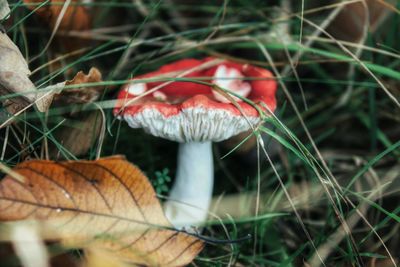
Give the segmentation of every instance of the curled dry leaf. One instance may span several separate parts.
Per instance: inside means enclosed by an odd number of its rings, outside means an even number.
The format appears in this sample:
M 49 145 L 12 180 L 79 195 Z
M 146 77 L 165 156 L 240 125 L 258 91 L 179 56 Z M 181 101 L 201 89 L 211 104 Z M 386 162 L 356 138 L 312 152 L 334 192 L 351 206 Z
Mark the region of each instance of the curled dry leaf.
M 153 266 L 181 266 L 190 263 L 203 247 L 202 241 L 190 235 L 173 230 L 164 215 L 160 204 L 150 183 L 140 170 L 121 157 L 112 157 L 93 161 L 81 161 L 57 162 L 40 160 L 24 162 L 15 167 L 13 170 L 26 177 L 26 182 L 22 183 L 8 176 L 3 179 L 0 184 L 0 220 L 5 221 L 28 220 L 37 220 L 43 222 L 43 229 L 45 237 L 52 240 L 59 239 L 65 244 L 75 247 L 83 247 L 88 246 L 92 248 L 103 249 L 123 260 L 137 264 Z
M 33 102 L 35 102 L 39 111 L 43 112 L 47 110 L 49 104 L 48 97 L 42 93 L 38 93 L 36 88 L 28 77 L 30 75 L 30 71 L 24 58 L 18 48 L 5 33 L 0 33 L 0 95 L 17 94 L 17 96 L 13 96 L 7 97 L 1 100 L 4 106 L 9 113 L 14 114 Z
M 64 89 L 60 95 L 55 96 L 55 102 L 62 105 L 90 103 L 96 101 L 99 97 L 105 86 L 91 86 L 89 87 L 83 87 L 69 88 L 65 90 Z M 65 86 L 75 86 L 82 85 L 90 83 L 97 83 L 102 82 L 102 76 L 100 72 L 97 68 L 92 67 L 87 75 L 81 71 L 77 73 L 73 79 L 65 82 Z
M 57 23 L 59 16 L 62 15 L 62 11 L 64 6 L 64 3 L 68 4 L 66 0 L 50 0 L 49 3 L 38 9 L 35 12 L 42 20 L 45 24 L 46 23 L 53 31 L 56 26 L 58 26 L 58 31 L 64 32 L 66 34 L 71 31 L 85 31 L 91 29 L 91 17 L 87 8 L 79 3 L 83 1 L 75 0 L 71 0 L 69 4 L 66 8 L 64 15 L 60 21 L 59 26 Z M 60 42 L 67 51 L 72 51 L 80 48 L 86 43 L 82 43 L 82 41 L 75 38 L 69 37 L 58 37 Z M 24 3 L 29 4 L 41 4 L 44 2 L 41 0 L 24 0 Z M 28 5 L 28 9 L 35 10 L 37 7 L 37 5 Z

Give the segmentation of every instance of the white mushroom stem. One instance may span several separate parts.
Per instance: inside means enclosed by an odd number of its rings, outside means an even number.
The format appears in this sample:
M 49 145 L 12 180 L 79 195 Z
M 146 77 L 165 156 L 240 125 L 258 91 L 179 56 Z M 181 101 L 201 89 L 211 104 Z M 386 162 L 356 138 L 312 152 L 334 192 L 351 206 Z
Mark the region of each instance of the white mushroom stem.
M 182 143 L 179 145 L 178 158 L 178 164 L 176 178 L 168 200 L 165 204 L 164 208 L 166 216 L 175 228 L 180 229 L 184 227 L 194 226 L 198 226 L 205 222 L 212 197 L 214 169 L 213 171 L 212 145 L 210 141 L 206 142 L 200 142 Z

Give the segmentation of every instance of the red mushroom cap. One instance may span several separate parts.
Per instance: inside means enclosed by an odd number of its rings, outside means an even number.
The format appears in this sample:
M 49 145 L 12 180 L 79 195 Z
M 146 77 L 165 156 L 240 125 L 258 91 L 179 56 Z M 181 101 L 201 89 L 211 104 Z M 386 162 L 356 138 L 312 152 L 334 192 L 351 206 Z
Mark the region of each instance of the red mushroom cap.
M 174 81 L 147 95 L 134 100 L 131 99 L 167 82 L 163 81 L 138 82 L 125 85 L 118 95 L 119 102 L 114 110 L 115 115 L 126 120 L 132 128 L 143 128 L 154 135 L 181 142 L 196 141 L 221 141 L 246 130 L 250 129 L 249 122 L 254 125 L 260 121 L 259 112 L 252 105 L 242 101 L 238 97 L 233 97 L 236 103 L 232 103 L 224 96 L 213 90 L 211 86 L 189 81 Z M 162 77 L 174 78 L 178 75 L 191 69 L 198 69 L 186 74 L 184 78 L 197 79 L 201 82 L 214 83 L 225 89 L 241 95 L 256 104 L 263 110 L 275 111 L 276 105 L 276 100 L 275 96 L 277 85 L 272 75 L 268 70 L 249 65 L 226 61 L 207 68 L 198 68 L 203 64 L 217 59 L 207 58 L 202 60 L 186 59 L 168 64 L 153 72 L 138 76 L 132 80 L 143 79 L 154 79 Z

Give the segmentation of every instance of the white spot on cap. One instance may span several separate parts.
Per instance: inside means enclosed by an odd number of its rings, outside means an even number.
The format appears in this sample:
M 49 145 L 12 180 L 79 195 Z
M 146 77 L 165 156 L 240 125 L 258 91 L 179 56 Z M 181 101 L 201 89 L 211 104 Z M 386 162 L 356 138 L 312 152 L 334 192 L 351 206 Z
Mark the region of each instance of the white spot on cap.
M 157 91 L 153 93 L 153 97 L 157 99 L 162 101 L 166 101 L 167 99 L 167 95 L 164 93 L 160 91 Z
M 145 93 L 147 89 L 147 87 L 145 83 L 132 83 L 127 86 L 126 91 L 130 94 L 135 95 L 139 95 Z
M 234 93 L 243 97 L 247 97 L 251 91 L 251 85 L 247 82 L 245 82 L 241 79 L 244 77 L 241 72 L 234 68 L 229 68 L 224 65 L 220 65 L 216 70 L 214 76 L 213 83 L 224 89 L 234 92 Z M 219 92 L 213 91 L 213 94 L 216 100 L 225 103 L 230 103 L 231 101 L 221 94 Z M 234 100 L 239 102 L 243 101 L 237 97 L 231 95 Z

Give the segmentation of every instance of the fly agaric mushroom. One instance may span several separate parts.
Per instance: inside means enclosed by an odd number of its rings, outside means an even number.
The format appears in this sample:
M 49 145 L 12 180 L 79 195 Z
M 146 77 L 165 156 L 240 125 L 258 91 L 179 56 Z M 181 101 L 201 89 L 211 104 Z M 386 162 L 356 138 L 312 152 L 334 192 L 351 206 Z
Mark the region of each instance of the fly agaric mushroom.
M 267 70 L 249 65 L 226 61 L 204 69 L 198 68 L 216 59 L 207 58 L 202 60 L 190 59 L 185 59 L 163 66 L 157 71 L 136 77 L 136 79 L 147 79 L 159 77 L 176 77 L 177 73 L 188 73 L 183 77 L 196 79 L 203 78 L 202 83 L 190 81 L 174 81 L 166 84 L 165 81 L 151 81 L 146 83 L 134 80 L 122 88 L 118 96 L 119 102 L 113 113 L 120 119 L 124 119 L 133 128 L 141 128 L 155 136 L 179 142 L 178 163 L 175 181 L 164 207 L 167 218 L 177 228 L 188 226 L 197 226 L 205 221 L 212 196 L 213 182 L 213 163 L 211 142 L 222 141 L 247 130 L 261 121 L 260 115 L 256 108 L 235 96 L 230 97 L 214 90 L 209 84 L 213 84 L 242 97 L 247 98 L 260 107 L 263 111 L 274 112 L 276 105 L 275 93 L 277 86 L 271 73 Z M 247 82 L 245 78 L 252 78 Z

